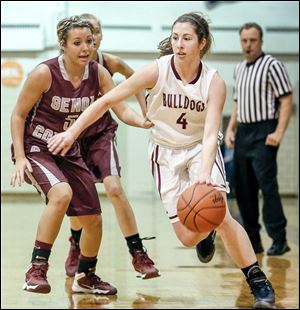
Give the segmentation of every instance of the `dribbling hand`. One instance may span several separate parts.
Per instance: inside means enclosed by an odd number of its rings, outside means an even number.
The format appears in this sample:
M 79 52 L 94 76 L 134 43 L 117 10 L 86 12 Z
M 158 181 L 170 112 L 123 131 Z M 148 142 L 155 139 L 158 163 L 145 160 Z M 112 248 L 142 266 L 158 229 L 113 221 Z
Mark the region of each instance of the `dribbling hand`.
M 214 186 L 218 186 L 212 179 L 210 174 L 204 173 L 200 173 L 198 178 L 198 182 L 201 184 L 205 184 Z

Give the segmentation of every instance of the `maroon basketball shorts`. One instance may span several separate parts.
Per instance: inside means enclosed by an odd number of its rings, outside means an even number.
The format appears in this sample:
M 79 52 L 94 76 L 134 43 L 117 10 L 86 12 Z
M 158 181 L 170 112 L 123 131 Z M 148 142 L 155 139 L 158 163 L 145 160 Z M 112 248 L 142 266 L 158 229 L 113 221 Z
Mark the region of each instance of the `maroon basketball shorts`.
M 116 143 L 115 130 L 113 131 L 108 131 L 97 134 L 93 136 L 82 138 L 79 141 L 82 157 L 88 167 L 93 174 L 95 178 L 95 182 L 103 182 L 103 179 L 108 176 L 120 176 L 120 169 L 119 160 L 116 147 Z
M 45 151 L 41 152 L 33 152 L 26 154 L 26 156 L 30 162 L 33 169 L 32 173 L 27 172 L 27 176 L 30 181 L 29 183 L 34 185 L 40 194 L 46 197 L 49 190 L 55 185 L 61 182 L 67 182 L 71 186 L 73 193 L 72 199 L 67 212 L 67 216 L 78 216 L 85 215 L 100 214 L 101 210 L 97 192 L 92 175 L 80 155 L 78 147 L 77 151 L 63 157 L 53 155 L 49 152 Z

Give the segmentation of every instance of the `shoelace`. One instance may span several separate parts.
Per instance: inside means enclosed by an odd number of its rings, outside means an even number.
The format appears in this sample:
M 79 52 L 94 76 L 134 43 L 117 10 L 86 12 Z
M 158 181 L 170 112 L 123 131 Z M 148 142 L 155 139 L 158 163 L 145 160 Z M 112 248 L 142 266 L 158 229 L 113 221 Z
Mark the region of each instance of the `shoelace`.
M 271 285 L 269 281 L 265 278 L 259 278 L 251 281 L 251 285 L 250 285 L 253 295 L 255 290 L 260 290 L 258 291 L 265 293 L 263 294 L 268 295 L 269 292 L 273 290 Z
M 143 246 L 143 252 L 138 252 L 142 254 L 138 255 L 140 256 L 144 263 L 150 264 L 154 265 L 154 263 L 149 257 L 147 253 L 147 249 Z M 146 241 L 156 239 L 155 235 L 150 237 L 145 237 L 141 238 L 141 241 L 145 240 Z
M 146 241 L 156 239 L 156 237 L 154 236 L 150 237 L 144 237 L 140 239 L 141 241 L 145 240 Z M 147 253 L 147 249 L 143 246 L 143 249 L 144 253 Z
M 141 261 L 145 264 L 149 264 L 154 265 L 154 263 L 149 257 L 147 254 L 147 252 L 145 248 L 144 247 L 144 252 L 138 251 L 135 252 L 137 256 L 137 259 Z
M 111 285 L 107 282 L 105 282 L 101 280 L 101 278 L 94 273 L 88 273 L 87 276 L 89 279 L 97 284 Z
M 140 239 L 143 240 L 147 240 L 145 241 L 155 239 L 157 238 L 154 236 L 150 237 L 144 237 Z
M 47 278 L 46 273 L 48 269 L 48 266 L 45 264 L 32 264 L 33 272 L 32 270 L 31 275 L 39 277 L 42 277 L 46 279 Z

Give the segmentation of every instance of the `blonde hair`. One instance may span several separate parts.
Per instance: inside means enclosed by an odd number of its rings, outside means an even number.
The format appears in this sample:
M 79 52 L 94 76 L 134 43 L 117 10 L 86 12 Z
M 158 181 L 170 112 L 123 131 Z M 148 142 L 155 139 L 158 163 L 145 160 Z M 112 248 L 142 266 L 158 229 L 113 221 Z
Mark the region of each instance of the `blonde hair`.
M 58 22 L 57 27 L 57 35 L 59 43 L 60 44 L 65 45 L 67 42 L 68 37 L 68 33 L 71 29 L 78 28 L 88 28 L 90 29 L 92 34 L 94 33 L 94 28 L 93 26 L 88 20 L 84 19 L 77 15 L 76 15 L 69 17 L 65 18 Z
M 90 21 L 92 20 L 96 21 L 96 22 L 101 30 L 102 26 L 101 28 L 101 24 L 100 20 L 94 15 L 89 13 L 84 13 L 80 15 L 80 19 L 81 18 L 84 20 Z

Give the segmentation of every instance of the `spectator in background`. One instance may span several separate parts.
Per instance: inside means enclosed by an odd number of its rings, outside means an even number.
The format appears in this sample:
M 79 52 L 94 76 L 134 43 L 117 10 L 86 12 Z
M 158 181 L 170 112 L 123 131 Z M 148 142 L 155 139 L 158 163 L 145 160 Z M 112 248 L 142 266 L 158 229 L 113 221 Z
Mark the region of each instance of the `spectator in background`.
M 244 226 L 249 236 L 256 254 L 264 251 L 260 236 L 259 211 L 259 190 L 262 190 L 263 200 L 262 216 L 264 225 L 269 236 L 273 242 L 266 255 L 281 255 L 290 250 L 286 236 L 286 228 L 287 222 L 279 193 L 277 177 L 277 152 L 289 122 L 292 110 L 292 87 L 286 70 L 282 63 L 272 56 L 264 53 L 262 49 L 263 39 L 263 30 L 257 23 L 246 23 L 240 29 L 240 42 L 246 59 L 236 66 L 234 74 L 234 98 L 236 102 L 225 135 L 225 142 L 228 148 L 234 148 L 234 179 L 235 193 Z

